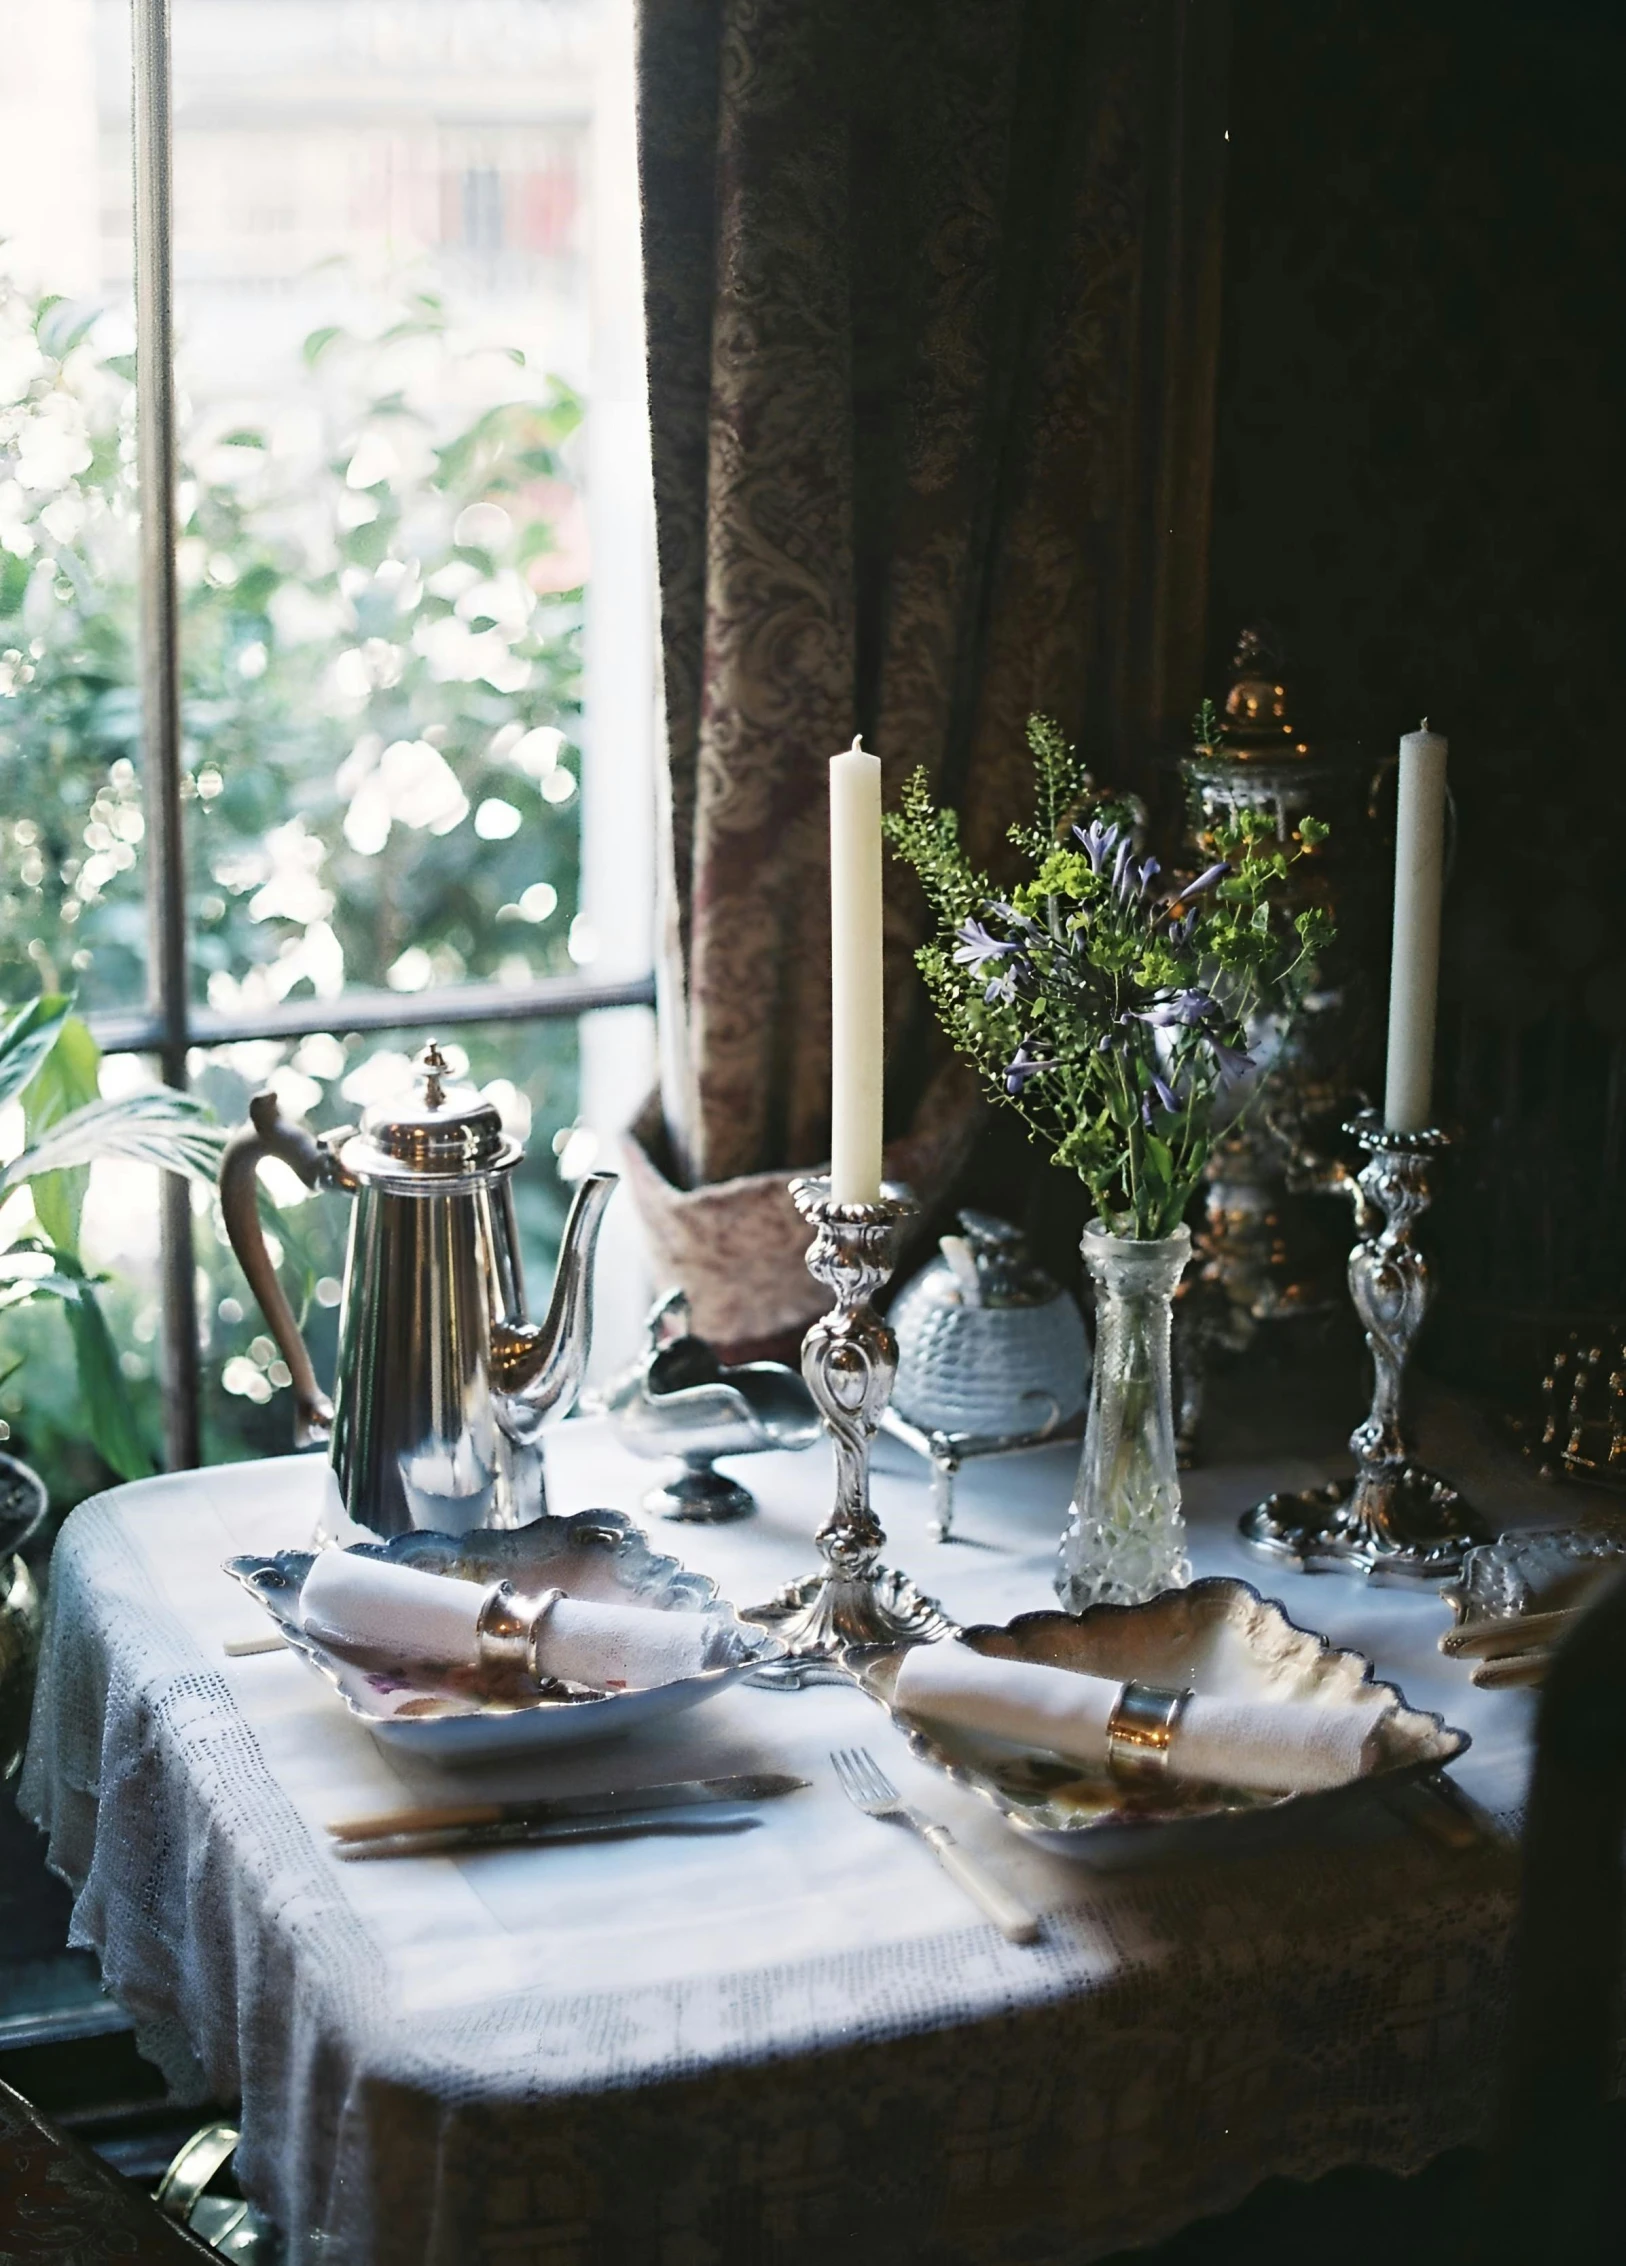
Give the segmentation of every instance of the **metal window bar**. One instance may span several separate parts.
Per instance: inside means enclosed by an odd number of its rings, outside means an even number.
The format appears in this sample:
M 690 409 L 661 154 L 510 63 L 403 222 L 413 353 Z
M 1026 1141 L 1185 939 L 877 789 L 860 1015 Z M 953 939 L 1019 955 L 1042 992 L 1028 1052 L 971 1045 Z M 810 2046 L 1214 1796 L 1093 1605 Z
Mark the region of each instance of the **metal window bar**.
M 176 444 L 173 339 L 170 0 L 133 0 L 133 210 L 137 345 L 137 457 L 140 522 L 140 649 L 149 932 L 148 1000 L 164 1079 L 177 1088 L 187 1083 L 185 871 L 180 749 L 179 602 L 176 543 Z M 189 1187 L 182 1177 L 166 1173 L 161 1180 L 161 1322 L 165 1454 L 169 1468 L 188 1468 L 200 1460 L 198 1353 Z
M 140 654 L 147 854 L 145 872 L 149 930 L 148 1004 L 144 1011 L 102 1011 L 89 1016 L 91 1031 L 104 1050 L 154 1052 L 168 1085 L 186 1087 L 189 1049 L 244 1040 L 398 1028 L 407 1018 L 426 1027 L 565 1018 L 621 1006 L 655 1004 L 654 976 L 607 983 L 541 978 L 519 986 L 480 982 L 407 994 L 359 988 L 330 999 L 286 1002 L 255 1017 L 224 1014 L 191 1003 L 182 789 L 173 270 L 171 0 L 131 0 L 138 495 L 140 518 Z M 192 1468 L 200 1459 L 199 1343 L 190 1190 L 181 1176 L 161 1175 L 161 1335 L 165 1459 L 170 1469 Z

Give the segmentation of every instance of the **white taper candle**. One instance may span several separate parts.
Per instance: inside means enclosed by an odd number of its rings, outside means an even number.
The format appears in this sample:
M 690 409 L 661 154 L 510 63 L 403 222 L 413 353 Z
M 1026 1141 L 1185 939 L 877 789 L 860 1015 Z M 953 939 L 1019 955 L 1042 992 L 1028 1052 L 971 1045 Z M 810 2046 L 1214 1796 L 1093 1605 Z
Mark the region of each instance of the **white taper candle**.
M 837 1203 L 872 1204 L 879 1200 L 882 1163 L 882 1080 L 883 1032 L 881 765 L 856 736 L 851 749 L 835 756 L 830 763 L 832 1027 L 832 1196 Z
M 1447 739 L 1428 730 L 1426 718 L 1421 729 L 1401 737 L 1399 766 L 1394 921 L 1384 1120 L 1390 1130 L 1417 1131 L 1430 1125 L 1444 865 Z

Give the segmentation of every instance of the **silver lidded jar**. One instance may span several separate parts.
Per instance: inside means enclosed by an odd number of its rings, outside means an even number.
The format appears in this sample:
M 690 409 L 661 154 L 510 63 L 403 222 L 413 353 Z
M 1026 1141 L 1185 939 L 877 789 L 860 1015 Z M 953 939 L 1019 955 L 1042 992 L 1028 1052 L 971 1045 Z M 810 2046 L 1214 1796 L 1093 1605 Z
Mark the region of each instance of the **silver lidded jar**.
M 1050 1433 L 1078 1416 L 1088 1392 L 1090 1353 L 1083 1319 L 1072 1296 L 1032 1262 L 1019 1229 L 977 1211 L 960 1213 L 961 1235 L 943 1237 L 939 1254 L 900 1293 L 888 1315 L 900 1349 L 893 1405 L 919 1431 L 978 1439 L 1023 1439 Z

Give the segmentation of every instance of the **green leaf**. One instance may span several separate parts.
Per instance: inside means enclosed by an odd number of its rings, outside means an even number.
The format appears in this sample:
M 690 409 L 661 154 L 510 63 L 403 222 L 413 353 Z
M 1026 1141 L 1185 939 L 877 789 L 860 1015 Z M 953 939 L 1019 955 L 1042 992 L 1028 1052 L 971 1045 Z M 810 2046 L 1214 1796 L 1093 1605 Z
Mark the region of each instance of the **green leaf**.
M 25 1139 L 30 1144 L 77 1109 L 98 1099 L 99 1050 L 85 1023 L 70 1015 L 61 1025 L 56 1042 L 29 1087 L 25 1104 Z M 88 1165 L 39 1174 L 33 1181 L 31 1193 L 35 1215 L 47 1240 L 66 1251 L 77 1252 L 80 1219 L 88 1178 Z
M 76 1369 L 88 1432 L 98 1453 L 122 1479 L 149 1477 L 156 1467 L 142 1435 L 133 1400 L 91 1279 L 75 1256 L 30 1238 L 0 1257 L 0 1283 L 11 1287 L 0 1291 L 0 1307 L 43 1297 L 61 1300 L 75 1351 Z M 29 1263 L 44 1258 L 54 1270 L 42 1273 L 24 1272 Z
M 65 1304 L 65 1315 L 74 1346 L 80 1392 L 93 1445 L 121 1479 L 130 1480 L 151 1476 L 156 1466 L 142 1436 L 134 1404 L 108 1327 L 93 1288 L 85 1281 L 79 1285 L 78 1296 Z
M 0 1033 L 0 1106 L 11 1100 L 30 1084 L 54 1046 L 73 1004 L 72 995 L 43 993 L 19 1010 Z
M 0 1306 L 8 1307 L 21 1304 L 38 1297 L 51 1297 L 71 1302 L 79 1296 L 82 1285 L 81 1272 L 72 1275 L 52 1270 L 50 1262 L 53 1254 L 34 1238 L 26 1238 L 0 1255 Z M 69 1255 L 60 1254 L 62 1265 L 78 1265 Z
M 342 335 L 341 325 L 326 325 L 317 328 L 307 335 L 302 344 L 301 351 L 302 357 L 307 366 L 314 367 L 333 342 Z
M 29 586 L 31 569 L 26 559 L 7 553 L 0 563 L 0 617 L 11 617 L 21 608 Z
M 15 1158 L 0 1176 L 0 1190 L 38 1175 L 58 1171 L 114 1156 L 180 1174 L 209 1187 L 214 1183 L 224 1139 L 207 1106 L 191 1096 L 160 1088 L 91 1103 L 71 1112 Z
M 1160 1138 L 1148 1131 L 1144 1136 L 1144 1147 L 1146 1162 L 1151 1176 L 1160 1187 L 1167 1188 L 1173 1183 L 1173 1157 L 1168 1145 Z

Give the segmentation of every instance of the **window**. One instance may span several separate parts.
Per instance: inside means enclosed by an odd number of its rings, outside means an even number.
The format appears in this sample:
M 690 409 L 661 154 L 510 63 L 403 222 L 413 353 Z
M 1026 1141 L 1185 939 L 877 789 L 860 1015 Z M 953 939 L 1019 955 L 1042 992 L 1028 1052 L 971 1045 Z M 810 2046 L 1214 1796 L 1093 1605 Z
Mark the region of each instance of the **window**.
M 315 1125 L 343 1123 L 402 1080 L 425 1032 L 451 1040 L 531 1145 L 518 1196 L 535 1266 L 549 1262 L 561 1196 L 649 1079 L 653 601 L 633 169 L 631 0 L 134 0 L 57 0 L 18 23 L 0 116 L 0 662 L 0 986 L 72 983 L 106 1054 L 104 1086 L 156 1076 L 198 1087 L 230 1123 L 262 1083 Z M 136 1287 L 123 1319 L 126 1369 L 161 1362 L 171 1462 L 286 1446 L 285 1380 L 206 1206 L 168 1182 L 156 1207 L 124 1167 L 99 1168 L 83 1230 L 92 1255 Z M 290 1290 L 319 1341 L 337 1291 L 345 1208 L 282 1186 L 281 1240 Z

